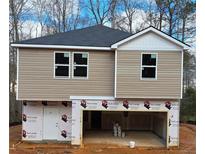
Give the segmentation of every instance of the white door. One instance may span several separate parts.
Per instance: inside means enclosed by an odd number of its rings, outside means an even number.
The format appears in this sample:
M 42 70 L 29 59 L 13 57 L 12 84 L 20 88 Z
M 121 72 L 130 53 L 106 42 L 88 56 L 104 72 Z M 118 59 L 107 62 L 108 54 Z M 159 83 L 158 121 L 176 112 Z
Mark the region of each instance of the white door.
M 43 139 L 46 140 L 57 140 L 58 128 L 58 110 L 56 106 L 46 106 L 44 107 L 44 111 L 43 128 Z

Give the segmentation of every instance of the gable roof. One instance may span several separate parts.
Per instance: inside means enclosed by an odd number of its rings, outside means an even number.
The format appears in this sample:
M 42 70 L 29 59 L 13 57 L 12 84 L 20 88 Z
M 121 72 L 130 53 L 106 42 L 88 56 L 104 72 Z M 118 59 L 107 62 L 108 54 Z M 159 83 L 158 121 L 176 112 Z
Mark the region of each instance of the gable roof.
M 13 44 L 19 45 L 21 44 L 30 45 L 52 45 L 71 46 L 80 46 L 99 47 L 111 47 L 111 45 L 115 43 L 132 35 L 130 33 L 115 29 L 100 25 L 95 25 L 97 26 L 93 26 L 81 29 L 69 31 L 68 32 L 60 33 L 52 35 L 42 37 L 26 40 L 20 41 Z
M 152 26 L 148 27 L 128 37 L 127 38 L 120 41 L 112 45 L 111 48 L 115 49 L 119 46 L 129 41 L 142 35 L 147 33 L 148 32 L 153 32 L 158 35 L 165 39 L 169 40 L 170 42 L 174 43 L 179 46 L 180 46 L 185 50 L 191 49 L 190 48 L 190 46 L 171 36 L 159 30 Z
M 151 26 L 144 29 L 134 34 L 133 34 L 116 29 L 110 28 L 106 26 L 100 25 L 97 25 L 93 26 L 76 30 L 72 30 L 67 32 L 55 34 L 47 36 L 30 39 L 17 42 L 11 44 L 11 46 L 16 47 L 21 47 L 42 48 L 57 48 L 66 49 L 64 48 L 71 49 L 83 49 L 104 50 L 109 50 L 116 49 L 118 46 L 123 44 L 135 38 L 147 33 L 151 31 L 157 34 L 163 38 L 168 40 L 180 46 L 185 50 L 191 49 L 190 48 L 190 46 L 163 32 Z

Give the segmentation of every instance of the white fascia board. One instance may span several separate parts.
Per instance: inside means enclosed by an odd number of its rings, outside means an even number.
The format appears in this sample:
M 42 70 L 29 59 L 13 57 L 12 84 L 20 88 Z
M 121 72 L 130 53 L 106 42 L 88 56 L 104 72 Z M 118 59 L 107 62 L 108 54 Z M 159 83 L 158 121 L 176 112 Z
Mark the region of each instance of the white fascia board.
M 82 49 L 87 50 L 85 49 L 92 50 L 107 50 L 105 51 L 113 50 L 109 47 L 100 47 L 84 46 L 73 46 L 57 45 L 47 45 L 31 44 L 11 44 L 12 47 L 25 48 L 48 48 L 63 49 Z
M 69 97 L 66 99 L 59 99 L 45 98 L 27 98 L 21 97 L 17 99 L 20 101 L 33 101 L 37 102 L 42 101 L 55 101 L 59 102 L 64 101 L 71 101 L 69 98 Z
M 165 38 L 170 41 L 182 47 L 183 47 L 184 50 L 190 50 L 191 48 L 187 45 L 186 45 L 175 39 L 159 31 L 152 27 L 149 28 L 144 30 L 129 37 L 116 43 L 111 46 L 112 49 L 114 49 L 118 48 L 118 46 L 125 43 L 126 42 L 127 42 L 148 32 L 151 31 L 159 35 L 164 38 Z
M 70 96 L 70 100 L 79 100 L 83 99 L 94 100 L 114 100 L 116 99 L 112 96 Z
M 138 96 L 140 97 L 132 96 L 125 96 L 121 97 L 117 96 L 114 98 L 119 99 L 172 99 L 177 100 L 181 98 L 179 97 L 172 97 L 166 96 L 168 97 L 161 97 L 159 96 L 160 97 L 156 97 L 150 96 L 152 97 L 148 96 L 146 97 L 142 97 Z

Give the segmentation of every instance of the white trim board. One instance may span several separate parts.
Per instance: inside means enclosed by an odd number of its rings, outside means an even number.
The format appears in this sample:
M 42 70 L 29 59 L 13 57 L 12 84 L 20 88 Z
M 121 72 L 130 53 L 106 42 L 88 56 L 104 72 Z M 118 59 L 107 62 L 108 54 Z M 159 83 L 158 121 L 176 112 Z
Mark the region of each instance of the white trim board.
M 70 100 L 77 100 L 81 99 L 96 100 L 105 100 L 103 99 L 108 100 L 123 99 L 172 99 L 177 100 L 181 98 L 173 97 L 122 97 L 106 96 L 70 96 Z
M 124 96 L 123 97 L 119 96 L 121 97 L 117 96 L 114 98 L 119 99 L 176 99 L 177 100 L 181 98 L 179 97 L 168 97 L 170 96 L 164 97 L 159 97 L 155 96 L 157 97 L 151 97 L 153 96 L 149 97 L 143 97 L 137 96 L 139 97 L 133 96 L 128 96 L 130 97 Z
M 67 99 L 60 99 L 46 98 L 18 98 L 19 101 L 33 101 L 38 102 L 41 101 L 39 102 L 44 101 L 53 101 L 57 102 L 61 101 L 59 102 L 66 101 L 72 101 L 69 99 L 69 95 Z
M 182 58 L 181 56 L 181 100 L 183 97 L 183 65 L 184 57 L 184 53 L 185 52 L 181 51 L 182 56 L 181 54 Z
M 119 45 L 121 45 L 133 39 L 145 34 L 146 33 L 151 31 L 157 34 L 163 38 L 164 38 L 182 47 L 183 47 L 184 50 L 188 50 L 191 48 L 187 45 L 186 45 L 179 41 L 167 35 L 162 32 L 159 32 L 161 31 L 154 29 L 156 28 L 150 27 L 146 29 L 141 31 L 142 32 L 139 32 L 127 38 L 116 43 L 111 46 L 112 49 L 115 49 L 119 47 Z
M 79 49 L 88 50 L 86 49 L 95 50 L 103 50 L 108 51 L 113 50 L 109 47 L 100 47 L 84 46 L 74 46 L 58 45 L 47 45 L 31 44 L 14 44 L 16 43 L 10 45 L 13 47 L 17 47 L 28 48 L 48 48 L 63 49 Z
M 16 84 L 16 100 L 19 100 L 19 49 L 17 49 L 17 77 L 16 81 L 17 79 Z
M 118 52 L 116 48 L 115 53 L 115 70 L 114 74 L 115 72 L 114 76 L 115 74 L 114 79 L 114 97 L 116 97 L 117 87 L 117 52 Z
M 115 100 L 115 97 L 111 96 L 70 96 L 70 100 L 77 100 L 82 99 L 95 100 Z

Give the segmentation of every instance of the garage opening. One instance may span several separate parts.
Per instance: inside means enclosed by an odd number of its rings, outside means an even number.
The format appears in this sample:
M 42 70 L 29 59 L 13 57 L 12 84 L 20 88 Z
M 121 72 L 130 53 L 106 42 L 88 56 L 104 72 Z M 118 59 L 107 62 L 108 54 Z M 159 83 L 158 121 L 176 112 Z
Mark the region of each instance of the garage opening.
M 167 112 L 142 112 L 128 111 L 130 112 L 124 111 L 83 111 L 83 144 L 102 144 L 119 145 L 128 146 L 130 141 L 134 141 L 137 147 L 165 147 L 167 139 Z

